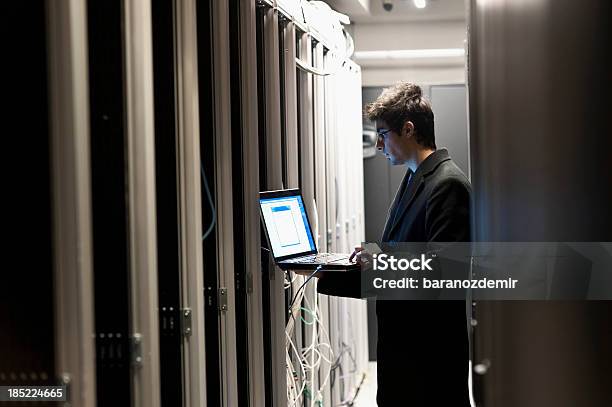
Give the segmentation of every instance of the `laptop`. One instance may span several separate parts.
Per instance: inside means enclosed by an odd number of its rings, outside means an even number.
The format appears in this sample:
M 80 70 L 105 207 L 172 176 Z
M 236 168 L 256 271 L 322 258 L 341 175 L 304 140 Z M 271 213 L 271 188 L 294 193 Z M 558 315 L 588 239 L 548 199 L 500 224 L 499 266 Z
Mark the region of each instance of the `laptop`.
M 318 253 L 302 196 L 299 189 L 284 190 L 264 192 L 260 192 L 260 205 L 261 215 L 272 254 L 277 265 L 283 270 L 294 269 L 314 270 L 321 265 L 323 270 L 340 270 L 359 269 L 359 264 L 349 261 L 350 255 L 346 254 Z

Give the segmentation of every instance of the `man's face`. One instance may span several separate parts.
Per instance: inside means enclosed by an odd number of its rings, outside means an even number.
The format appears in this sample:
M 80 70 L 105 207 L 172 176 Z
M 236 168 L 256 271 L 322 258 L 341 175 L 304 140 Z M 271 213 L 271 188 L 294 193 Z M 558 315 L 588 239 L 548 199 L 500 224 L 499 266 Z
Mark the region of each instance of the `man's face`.
M 408 136 L 404 134 L 399 134 L 389 128 L 388 124 L 382 120 L 376 120 L 376 127 L 378 135 L 376 146 L 378 150 L 382 152 L 392 165 L 398 165 L 406 163 L 410 156 L 411 149 Z

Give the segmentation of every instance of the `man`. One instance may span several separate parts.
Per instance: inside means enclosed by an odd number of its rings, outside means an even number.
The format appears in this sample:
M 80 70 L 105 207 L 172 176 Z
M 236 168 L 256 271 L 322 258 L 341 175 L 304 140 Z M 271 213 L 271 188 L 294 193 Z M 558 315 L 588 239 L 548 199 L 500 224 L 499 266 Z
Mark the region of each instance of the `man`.
M 407 171 L 389 211 L 381 242 L 464 242 L 470 240 L 470 203 L 471 187 L 467 178 L 451 159 L 446 149 L 437 149 L 434 134 L 434 116 L 429 102 L 424 98 L 420 87 L 410 83 L 400 83 L 385 90 L 376 101 L 365 107 L 369 119 L 375 121 L 378 134 L 377 149 L 382 152 L 392 165 L 406 165 Z M 377 301 L 378 337 L 377 351 L 378 389 L 377 399 L 379 407 L 400 406 L 469 407 L 468 378 L 468 344 L 465 301 Z M 322 294 L 359 297 L 359 282 L 355 275 L 322 272 L 317 290 Z M 357 247 L 352 257 L 360 259 L 364 253 Z

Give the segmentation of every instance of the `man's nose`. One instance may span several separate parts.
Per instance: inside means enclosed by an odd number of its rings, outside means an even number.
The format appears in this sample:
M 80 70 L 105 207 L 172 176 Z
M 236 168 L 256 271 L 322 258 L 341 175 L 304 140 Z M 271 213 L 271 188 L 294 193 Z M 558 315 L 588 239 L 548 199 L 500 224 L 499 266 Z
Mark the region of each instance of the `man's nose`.
M 378 137 L 376 142 L 376 146 L 377 150 L 382 151 L 384 147 L 384 143 L 380 137 Z

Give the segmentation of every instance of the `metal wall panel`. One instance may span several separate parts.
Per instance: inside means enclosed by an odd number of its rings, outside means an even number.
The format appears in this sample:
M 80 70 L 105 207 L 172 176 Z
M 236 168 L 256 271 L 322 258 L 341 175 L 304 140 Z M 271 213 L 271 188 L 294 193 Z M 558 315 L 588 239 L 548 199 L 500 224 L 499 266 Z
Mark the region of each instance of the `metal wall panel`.
M 447 148 L 452 159 L 463 172 L 469 177 L 469 149 L 467 133 L 467 106 L 466 89 L 464 85 L 434 85 L 430 87 L 430 98 L 435 117 L 435 134 L 436 144 L 438 148 Z

